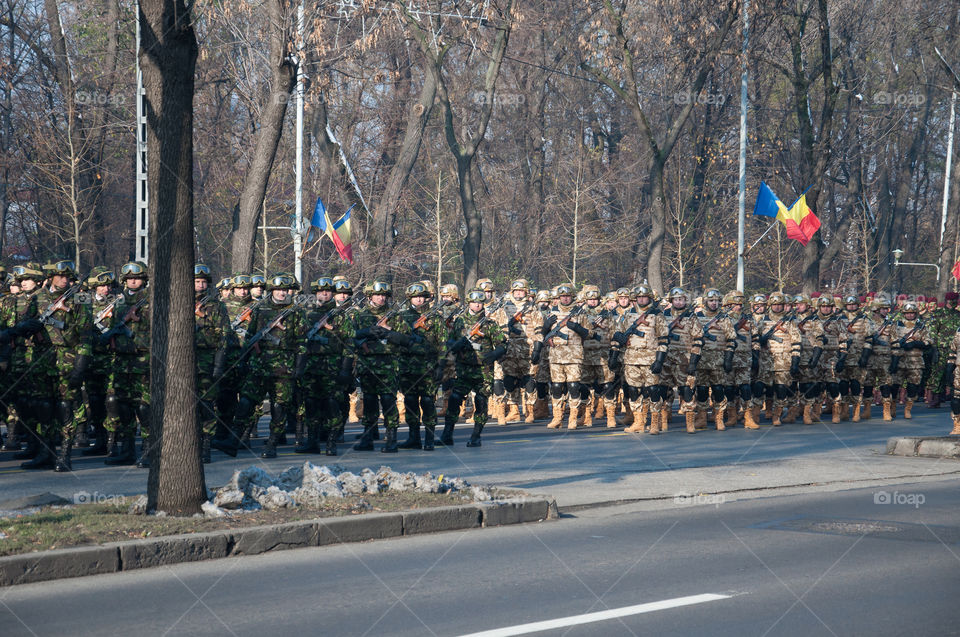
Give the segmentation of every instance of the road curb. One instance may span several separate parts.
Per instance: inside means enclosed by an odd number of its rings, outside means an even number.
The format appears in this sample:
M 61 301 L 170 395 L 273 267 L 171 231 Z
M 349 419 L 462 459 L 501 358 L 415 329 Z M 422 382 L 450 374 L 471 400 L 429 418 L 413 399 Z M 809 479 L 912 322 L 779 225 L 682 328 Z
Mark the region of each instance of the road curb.
M 176 535 L 0 557 L 0 587 L 132 570 L 229 557 L 260 554 L 268 552 L 448 531 L 490 527 L 558 519 L 556 500 L 531 497 L 499 501 L 387 513 L 317 519 L 227 530 Z
M 887 455 L 894 455 L 912 457 L 950 458 L 960 458 L 960 436 L 910 436 L 908 437 L 894 437 L 887 440 Z

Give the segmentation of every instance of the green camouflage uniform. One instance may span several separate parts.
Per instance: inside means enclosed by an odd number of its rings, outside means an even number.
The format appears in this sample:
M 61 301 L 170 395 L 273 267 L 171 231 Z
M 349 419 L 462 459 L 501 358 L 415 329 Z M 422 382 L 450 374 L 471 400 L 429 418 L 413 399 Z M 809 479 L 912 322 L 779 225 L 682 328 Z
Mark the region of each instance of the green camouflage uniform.
M 404 398 L 405 418 L 413 440 L 418 442 L 420 425 L 432 432 L 437 425 L 436 398 L 440 376 L 446 351 L 447 332 L 445 319 L 438 313 L 426 319 L 423 327 L 416 327 L 417 321 L 425 314 L 431 311 L 431 304 L 425 303 L 419 308 L 408 307 L 401 314 L 403 321 L 409 326 L 412 336 L 410 345 L 400 361 L 399 372 L 399 386 Z
M 410 327 L 396 314 L 388 322 L 388 331 L 378 327 L 378 323 L 389 310 L 388 303 L 378 307 L 368 302 L 363 309 L 355 313 L 352 318 L 356 356 L 356 367 L 363 396 L 363 418 L 364 436 L 372 438 L 382 409 L 385 428 L 394 434 L 399 424 L 399 416 L 396 401 L 398 389 L 398 361 L 403 353 L 403 348 L 388 341 L 386 331 L 409 335 Z M 370 440 L 361 440 L 360 447 L 369 448 Z
M 944 374 L 955 334 L 960 326 L 960 314 L 957 310 L 944 307 L 935 311 L 928 325 L 929 330 L 937 351 L 925 388 L 936 393 L 942 388 L 950 388 L 953 379 L 944 379 Z
M 146 442 L 150 435 L 149 411 L 151 314 L 149 303 L 149 291 L 143 288 L 136 290 L 125 288 L 112 314 L 110 331 L 112 335 L 109 340 L 114 354 L 114 362 L 110 377 L 106 403 L 109 417 L 105 425 L 108 430 L 122 435 L 136 433 L 135 417 L 139 420 L 141 435 Z M 143 301 L 143 305 L 137 310 L 134 306 Z
M 303 397 L 304 423 L 308 433 L 307 447 L 304 451 L 319 451 L 315 444 L 320 438 L 320 431 L 325 429 L 328 438 L 335 437 L 341 423 L 341 402 L 338 397 L 342 393 L 341 384 L 345 377 L 352 374 L 352 369 L 345 369 L 345 364 L 351 368 L 349 345 L 352 339 L 352 329 L 349 322 L 337 321 L 335 316 L 332 321 L 328 315 L 337 306 L 333 300 L 315 306 L 307 312 L 303 326 L 303 335 L 306 351 L 306 361 L 300 383 Z M 318 325 L 323 320 L 323 327 Z
M 203 435 L 212 437 L 216 432 L 217 418 L 215 403 L 220 390 L 218 381 L 225 370 L 227 351 L 233 337 L 226 307 L 216 296 L 207 297 L 207 292 L 200 292 L 196 295 L 195 322 L 195 343 L 196 389 L 198 400 L 198 421 Z

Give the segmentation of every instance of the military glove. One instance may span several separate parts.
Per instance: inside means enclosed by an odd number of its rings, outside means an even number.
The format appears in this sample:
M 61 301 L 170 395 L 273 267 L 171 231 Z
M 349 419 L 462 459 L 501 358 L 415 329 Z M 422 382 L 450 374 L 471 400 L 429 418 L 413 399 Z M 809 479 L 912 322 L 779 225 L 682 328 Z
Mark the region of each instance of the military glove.
M 68 379 L 68 385 L 70 389 L 78 389 L 82 386 L 87 370 L 89 366 L 90 358 L 88 355 L 82 354 L 76 357 L 73 368 Z
M 951 388 L 954 383 L 954 377 L 956 369 L 956 363 L 948 363 L 945 369 L 944 384 Z
M 723 364 L 723 368 L 725 372 L 729 373 L 733 371 L 733 367 L 734 351 L 727 351 L 724 355 Z
M 898 372 L 900 360 L 900 356 L 892 356 L 888 371 L 892 374 L 894 374 Z
M 611 348 L 608 353 L 607 365 L 610 371 L 617 372 L 622 367 L 623 359 L 623 355 L 621 350 L 615 348 Z
M 440 383 L 443 379 L 444 374 L 445 370 L 445 367 L 441 362 L 434 367 L 432 377 L 435 382 Z
M 535 365 L 539 364 L 541 360 L 543 345 L 543 341 L 538 341 L 534 343 L 531 354 L 531 363 Z
M 295 378 L 302 379 L 305 373 L 307 365 L 307 355 L 303 353 L 299 353 L 296 357 L 295 362 Z
M 651 373 L 655 375 L 660 375 L 662 372 L 666 357 L 666 352 L 657 352 L 655 360 L 650 369 Z
M 823 349 L 820 347 L 814 347 L 809 366 L 810 369 L 816 369 L 819 365 L 819 363 L 823 353 Z
M 482 355 L 482 360 L 484 364 L 490 364 L 498 360 L 506 354 L 507 348 L 502 345 Z
M 759 350 L 752 350 L 751 357 L 751 370 L 755 373 L 759 371 Z
M 224 376 L 226 369 L 226 349 L 218 349 L 215 355 L 213 371 L 213 377 L 215 381 L 219 381 Z
M 626 346 L 629 340 L 629 336 L 623 332 L 617 331 L 611 338 L 611 342 L 615 342 L 622 347 Z
M 354 362 L 352 358 L 344 358 L 341 364 L 341 366 L 336 377 L 336 383 L 341 386 L 351 388 L 354 381 L 353 372 L 353 364 Z
M 846 354 L 841 354 L 838 358 L 835 364 L 835 370 L 838 374 L 843 371 L 845 367 L 846 358 Z
M 701 354 L 692 354 L 690 357 L 686 372 L 688 376 L 695 376 L 698 364 L 701 358 Z
M 799 378 L 801 374 L 800 369 L 800 356 L 792 356 L 791 360 L 791 364 L 789 372 L 793 378 Z
M 469 348 L 470 346 L 470 341 L 466 337 L 462 337 L 455 341 L 449 348 L 450 352 L 459 353 Z
M 372 337 L 378 339 L 383 339 L 388 337 L 390 330 L 379 325 L 374 325 L 369 328 Z
M 544 335 L 548 334 L 556 323 L 557 321 L 557 315 L 550 314 L 544 321 L 543 325 L 540 332 Z
M 581 325 L 572 321 L 567 323 L 567 327 L 572 331 L 578 335 L 581 339 L 586 340 L 589 335 L 589 330 Z
M 860 357 L 858 361 L 858 367 L 865 368 L 869 363 L 870 356 L 872 355 L 872 349 L 864 348 L 861 353 Z
M 386 340 L 391 344 L 402 347 L 408 347 L 411 343 L 411 339 L 406 335 L 392 330 L 386 332 Z
M 16 335 L 23 337 L 31 336 L 43 329 L 43 323 L 39 320 L 35 318 L 31 318 L 20 322 L 15 325 Z

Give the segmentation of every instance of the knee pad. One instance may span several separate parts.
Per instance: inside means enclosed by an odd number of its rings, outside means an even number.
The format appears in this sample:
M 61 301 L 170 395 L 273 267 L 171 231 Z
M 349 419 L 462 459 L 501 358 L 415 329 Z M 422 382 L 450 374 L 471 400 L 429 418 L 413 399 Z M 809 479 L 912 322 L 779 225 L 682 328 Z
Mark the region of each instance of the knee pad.
M 851 380 L 849 384 L 850 386 L 850 394 L 856 396 L 861 395 L 862 391 L 862 387 L 859 381 L 855 380 Z
M 591 396 L 591 389 L 589 386 L 581 384 L 580 390 L 580 394 L 581 400 L 585 401 L 589 401 Z
M 650 396 L 650 389 L 648 386 L 644 386 L 639 388 L 640 395 L 645 398 L 649 398 Z
M 889 398 L 892 394 L 893 385 L 884 385 L 880 387 L 881 396 L 885 398 Z
M 106 412 L 113 418 L 120 419 L 120 402 L 115 395 L 110 395 L 105 398 L 104 403 Z
M 724 395 L 728 401 L 732 401 L 736 400 L 737 396 L 737 388 L 732 385 L 723 387 Z
M 699 384 L 696 388 L 696 399 L 700 402 L 706 402 L 709 398 L 709 388 L 706 386 L 699 386 Z
M 513 376 L 505 376 L 502 384 L 506 392 L 511 393 L 520 385 L 518 378 Z
M 711 393 L 714 401 L 717 402 L 721 401 L 728 394 L 726 394 L 724 386 L 720 385 L 713 385 L 711 388 Z
M 149 429 L 150 425 L 150 404 L 143 402 L 138 402 L 136 409 L 136 415 L 141 425 L 140 427 Z
M 801 390 L 805 398 L 809 400 L 813 400 L 820 395 L 819 386 L 817 383 L 806 383 L 806 389 L 801 384 Z
M 544 382 L 537 382 L 536 385 L 537 398 L 543 400 L 547 399 L 549 392 L 549 384 Z
M 826 388 L 828 395 L 832 398 L 836 398 L 840 396 L 840 388 L 838 383 L 826 383 Z
M 526 392 L 533 394 L 537 389 L 537 384 L 533 378 L 529 375 L 524 378 L 523 386 Z
M 668 402 L 672 402 L 674 394 L 673 392 L 673 388 L 663 385 L 658 385 L 660 392 L 661 399 Z
M 442 382 L 441 387 L 442 391 L 446 392 L 451 391 L 454 385 L 454 379 L 450 378 Z
M 492 393 L 497 396 L 501 396 L 506 392 L 505 384 L 504 380 L 494 380 L 492 384 Z
M 629 401 L 635 401 L 639 399 L 641 395 L 641 389 L 637 387 L 629 386 L 629 385 L 625 387 L 625 392 Z
M 435 398 L 431 395 L 423 395 L 420 399 L 420 405 L 422 412 L 426 412 L 431 411 L 436 409 Z
M 615 383 L 605 383 L 603 389 L 603 395 L 605 399 L 611 401 L 615 401 L 617 397 L 618 389 Z
M 644 388 L 648 391 L 648 395 L 651 401 L 655 403 L 660 401 L 662 397 L 661 394 L 660 387 L 655 385 Z
M 872 397 L 874 389 L 874 387 L 870 385 L 865 385 L 863 386 L 862 395 L 864 398 L 868 397 Z
M 694 397 L 694 390 L 688 386 L 684 386 L 680 389 L 683 402 L 689 402 L 693 401 Z
M 915 397 L 919 395 L 920 391 L 920 385 L 915 384 L 911 383 L 907 383 L 907 395 L 910 397 Z
M 567 392 L 567 387 L 565 383 L 558 383 L 550 382 L 550 391 L 552 399 L 561 399 Z
M 764 394 L 766 398 L 774 398 L 776 394 L 775 387 L 777 386 L 774 384 L 772 385 L 765 385 L 765 394 Z
M 752 394 L 758 397 L 764 395 L 765 391 L 765 384 L 760 381 L 754 381 L 751 386 Z
M 752 399 L 753 395 L 752 389 L 750 384 L 745 384 L 739 385 L 739 392 L 740 398 L 744 401 L 748 401 Z
M 581 388 L 581 384 L 578 382 L 568 382 L 567 387 L 570 398 L 575 399 L 582 397 Z
M 777 384 L 774 386 L 776 398 L 781 399 L 786 399 L 790 394 L 790 389 L 785 385 L 781 384 Z
M 838 384 L 840 394 L 846 396 L 850 391 L 850 386 L 848 380 L 841 380 Z
M 45 399 L 38 399 L 33 402 L 33 412 L 36 419 L 40 422 L 45 424 L 53 421 L 55 417 L 55 407 L 52 401 Z
M 201 420 L 206 421 L 216 420 L 216 413 L 214 403 L 208 400 L 198 400 L 198 406 L 199 416 Z

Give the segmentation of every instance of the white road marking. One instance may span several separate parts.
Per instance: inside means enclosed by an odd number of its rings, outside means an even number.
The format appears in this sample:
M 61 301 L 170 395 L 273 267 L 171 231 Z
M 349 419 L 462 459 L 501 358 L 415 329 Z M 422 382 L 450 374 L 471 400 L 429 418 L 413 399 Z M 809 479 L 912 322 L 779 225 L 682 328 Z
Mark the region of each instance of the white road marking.
M 646 613 L 730 598 L 730 595 L 714 594 L 702 594 L 670 599 L 596 612 L 513 626 L 468 634 L 460 637 L 507 637 L 532 633 L 607 620 L 622 617 Z

